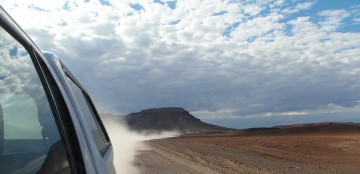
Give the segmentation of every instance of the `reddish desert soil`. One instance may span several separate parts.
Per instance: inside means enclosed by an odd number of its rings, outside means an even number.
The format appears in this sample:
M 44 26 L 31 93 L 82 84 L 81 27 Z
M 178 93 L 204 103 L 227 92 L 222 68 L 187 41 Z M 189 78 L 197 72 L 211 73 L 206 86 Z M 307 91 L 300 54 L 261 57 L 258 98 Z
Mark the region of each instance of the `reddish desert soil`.
M 136 164 L 144 174 L 179 173 L 227 173 L 231 174 L 240 173 L 360 173 L 360 133 L 332 133 L 324 134 L 268 135 L 250 135 L 252 136 L 240 135 L 235 132 L 226 132 L 228 133 L 206 134 L 202 134 L 155 140 L 145 142 L 149 149 L 141 150 L 136 158 Z

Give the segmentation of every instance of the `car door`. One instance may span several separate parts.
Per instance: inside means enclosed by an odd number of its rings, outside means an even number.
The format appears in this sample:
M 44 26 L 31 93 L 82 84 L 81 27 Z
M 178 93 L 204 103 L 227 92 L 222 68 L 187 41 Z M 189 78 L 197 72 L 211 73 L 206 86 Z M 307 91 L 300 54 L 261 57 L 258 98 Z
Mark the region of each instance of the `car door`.
M 0 111 L 0 173 L 4 174 L 11 173 L 21 173 L 30 174 L 37 173 L 41 174 L 50 173 L 85 173 L 86 171 L 84 166 L 82 154 L 73 123 L 63 96 L 51 72 L 43 58 L 41 53 L 36 46 L 1 7 L 0 10 Z

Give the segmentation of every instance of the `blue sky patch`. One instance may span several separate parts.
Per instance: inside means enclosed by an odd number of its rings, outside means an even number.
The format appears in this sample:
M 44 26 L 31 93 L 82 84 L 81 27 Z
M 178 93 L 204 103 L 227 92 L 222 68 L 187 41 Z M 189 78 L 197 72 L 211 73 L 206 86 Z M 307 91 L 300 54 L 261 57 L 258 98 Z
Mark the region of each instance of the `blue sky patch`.
M 63 10 L 64 9 L 68 11 L 70 10 L 69 2 L 65 2 L 63 6 Z
M 220 16 L 225 14 L 226 13 L 228 12 L 224 11 L 219 11 L 221 12 L 213 13 L 212 17 L 213 16 Z
M 227 27 L 226 28 L 223 32 L 222 35 L 226 37 L 230 37 L 232 31 L 236 29 L 240 24 L 240 22 L 236 22 L 236 23 L 231 24 Z
M 130 4 L 130 7 L 136 10 L 136 11 L 140 11 L 144 9 L 142 5 L 137 3 L 133 3 L 135 4 Z
M 68 25 L 66 21 L 62 20 L 60 20 L 62 21 L 57 24 L 60 26 L 67 26 Z
M 310 10 L 314 13 L 326 10 L 331 10 L 346 9 L 353 6 L 358 5 L 360 5 L 360 2 L 357 0 L 329 0 L 331 1 L 325 0 L 321 0 L 323 1 L 316 1 L 316 2 L 312 7 Z
M 17 55 L 18 49 L 17 47 L 14 47 L 9 50 L 9 54 L 11 57 L 15 57 Z
M 27 6 L 32 9 L 34 9 L 38 11 L 48 12 L 47 11 L 47 10 L 34 5 L 34 4 Z
M 249 43 L 250 43 L 254 41 L 259 37 L 256 36 L 251 36 L 253 37 L 249 37 L 245 40 Z
M 126 16 L 133 16 L 135 14 L 133 12 L 129 12 L 124 15 Z
M 175 25 L 179 23 L 180 21 L 181 20 L 176 20 L 169 23 L 171 25 Z
M 288 36 L 293 36 L 294 35 L 292 31 L 293 27 L 291 24 L 289 24 L 285 23 L 285 29 L 282 31 Z
M 337 31 L 342 32 L 351 32 L 355 33 L 360 32 L 360 23 L 357 23 L 353 22 L 353 18 L 346 18 L 344 21 L 344 23 L 345 25 L 340 26 Z
M 167 5 L 170 7 L 168 8 L 175 9 L 176 7 L 177 1 L 175 0 L 176 1 L 171 1 L 167 2 Z
M 152 2 L 157 3 L 164 5 L 166 4 L 170 9 L 176 9 L 177 0 L 171 1 L 167 1 L 165 2 L 161 0 L 155 0 Z
M 157 3 L 158 3 L 162 5 L 166 5 L 165 4 L 163 1 L 159 0 L 155 0 L 152 2 Z
M 99 0 L 99 1 L 102 5 L 111 6 L 110 2 L 107 0 Z

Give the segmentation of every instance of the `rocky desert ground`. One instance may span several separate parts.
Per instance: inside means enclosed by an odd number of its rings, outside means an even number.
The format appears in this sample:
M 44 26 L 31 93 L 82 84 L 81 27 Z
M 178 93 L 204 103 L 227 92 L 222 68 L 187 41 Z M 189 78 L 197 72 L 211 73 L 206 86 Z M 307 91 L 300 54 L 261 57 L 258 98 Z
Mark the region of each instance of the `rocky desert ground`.
M 214 173 L 226 173 L 230 174 L 245 173 L 359 173 L 360 169 L 360 134 L 358 131 L 342 132 L 328 132 L 302 133 L 300 132 L 288 134 L 276 133 L 265 133 L 245 134 L 234 131 L 227 132 L 199 134 L 190 135 L 164 139 L 145 141 L 146 148 L 140 149 L 136 159 L 135 163 L 144 174 L 167 174 L 205 173 L 209 174 Z

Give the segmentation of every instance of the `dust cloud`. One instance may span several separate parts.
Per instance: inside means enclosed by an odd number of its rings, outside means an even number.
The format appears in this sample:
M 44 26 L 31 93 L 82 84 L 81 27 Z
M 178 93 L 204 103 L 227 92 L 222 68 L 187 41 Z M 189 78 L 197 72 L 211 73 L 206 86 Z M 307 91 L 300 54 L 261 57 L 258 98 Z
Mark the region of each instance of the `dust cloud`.
M 139 174 L 141 173 L 135 164 L 135 159 L 138 149 L 140 149 L 144 146 L 143 141 L 153 139 L 158 139 L 162 138 L 178 136 L 180 134 L 176 132 L 163 132 L 156 134 L 143 134 L 132 131 L 130 131 L 126 124 L 121 116 L 108 114 L 105 114 L 101 116 L 103 122 L 110 137 L 114 150 L 114 163 L 117 173 L 135 174 Z

